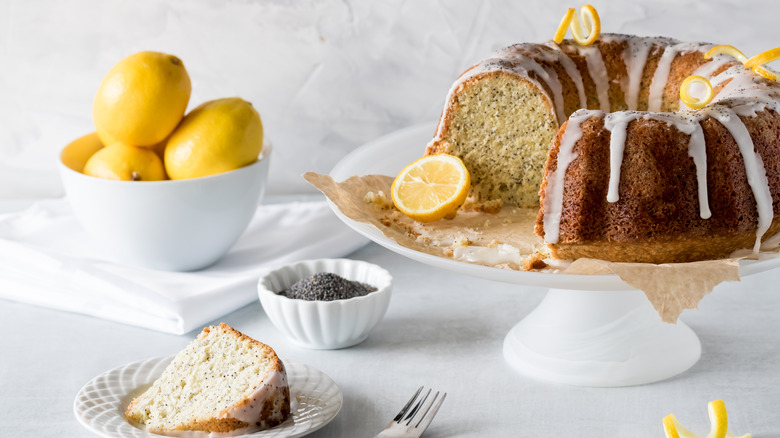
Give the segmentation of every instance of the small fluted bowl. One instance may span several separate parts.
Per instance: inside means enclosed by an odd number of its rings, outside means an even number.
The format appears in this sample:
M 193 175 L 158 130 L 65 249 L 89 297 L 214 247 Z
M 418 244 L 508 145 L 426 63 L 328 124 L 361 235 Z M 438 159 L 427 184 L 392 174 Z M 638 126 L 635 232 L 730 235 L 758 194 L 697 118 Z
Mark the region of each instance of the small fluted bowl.
M 258 283 L 258 293 L 261 304 L 272 323 L 298 346 L 314 349 L 336 349 L 354 346 L 364 341 L 372 330 L 382 319 L 389 305 L 392 287 L 392 276 L 384 269 L 368 262 L 345 259 L 319 259 L 293 263 L 268 272 L 261 277 Z M 359 297 L 329 301 L 312 301 L 290 298 L 279 294 L 298 281 L 322 272 L 334 273 L 348 280 L 361 282 L 377 288 L 377 290 Z

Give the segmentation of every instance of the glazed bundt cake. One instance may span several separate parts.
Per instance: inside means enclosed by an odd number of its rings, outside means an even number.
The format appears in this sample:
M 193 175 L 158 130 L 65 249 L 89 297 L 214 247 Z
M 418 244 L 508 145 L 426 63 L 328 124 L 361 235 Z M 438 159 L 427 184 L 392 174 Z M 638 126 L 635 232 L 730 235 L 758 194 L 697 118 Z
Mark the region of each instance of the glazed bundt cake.
M 758 249 L 761 241 L 780 230 L 780 84 L 758 75 L 727 54 L 704 59 L 712 44 L 681 42 L 668 38 L 602 34 L 595 43 L 584 47 L 571 40 L 541 44 L 520 44 L 507 47 L 463 73 L 451 88 L 434 138 L 427 147 L 426 154 L 445 152 L 461 157 L 472 177 L 472 198 L 478 202 L 494 201 L 527 208 L 540 208 L 535 231 L 546 241 L 554 258 L 569 259 L 588 257 L 624 262 L 681 262 L 721 258 L 743 248 Z M 690 75 L 700 75 L 711 81 L 715 95 L 711 103 L 698 111 L 689 109 L 679 101 L 680 84 Z
M 198 337 L 176 356 L 150 388 L 133 400 L 127 408 L 125 414 L 128 419 L 153 433 L 175 436 L 208 436 L 212 433 L 227 436 L 270 428 L 283 422 L 290 414 L 290 396 L 285 367 L 271 348 L 239 332 L 223 322 L 220 326 L 206 327 Z

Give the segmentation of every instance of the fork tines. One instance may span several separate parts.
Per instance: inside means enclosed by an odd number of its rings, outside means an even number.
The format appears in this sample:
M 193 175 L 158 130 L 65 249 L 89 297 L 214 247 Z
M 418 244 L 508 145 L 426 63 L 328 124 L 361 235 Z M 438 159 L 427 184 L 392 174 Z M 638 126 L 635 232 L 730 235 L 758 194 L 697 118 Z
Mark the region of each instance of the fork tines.
M 439 399 L 439 394 L 438 390 L 431 399 L 426 403 L 431 393 L 430 388 L 421 399 L 417 400 L 424 388 L 422 385 L 396 416 L 393 420 L 400 424 L 405 422 L 407 426 L 417 428 L 419 435 L 423 433 L 437 413 L 447 394 L 443 393 Z M 416 423 L 412 424 L 413 420 Z

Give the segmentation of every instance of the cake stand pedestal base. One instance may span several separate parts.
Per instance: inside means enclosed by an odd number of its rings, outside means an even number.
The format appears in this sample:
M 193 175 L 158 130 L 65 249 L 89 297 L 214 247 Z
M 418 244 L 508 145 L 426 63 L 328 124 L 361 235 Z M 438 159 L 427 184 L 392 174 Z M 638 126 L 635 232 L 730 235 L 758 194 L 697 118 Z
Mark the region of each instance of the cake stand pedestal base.
M 675 324 L 664 323 L 641 291 L 594 291 L 551 289 L 540 304 L 508 333 L 504 342 L 504 357 L 512 367 L 521 373 L 539 379 L 573 385 L 600 387 L 612 387 L 638 385 L 663 380 L 683 372 L 696 363 L 700 356 L 701 348 L 698 336 L 680 320 Z

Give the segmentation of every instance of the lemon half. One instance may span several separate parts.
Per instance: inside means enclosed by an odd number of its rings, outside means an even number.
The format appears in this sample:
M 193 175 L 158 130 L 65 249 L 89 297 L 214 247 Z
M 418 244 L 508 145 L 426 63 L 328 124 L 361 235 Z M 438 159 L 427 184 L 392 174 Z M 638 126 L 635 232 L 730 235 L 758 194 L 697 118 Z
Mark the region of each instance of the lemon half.
M 441 219 L 447 216 L 454 214 L 467 197 L 470 186 L 470 176 L 462 161 L 457 157 L 445 153 L 423 157 L 405 167 L 399 174 L 394 181 L 391 188 L 391 196 L 396 207 L 402 212 L 413 219 L 420 222 L 429 222 Z

